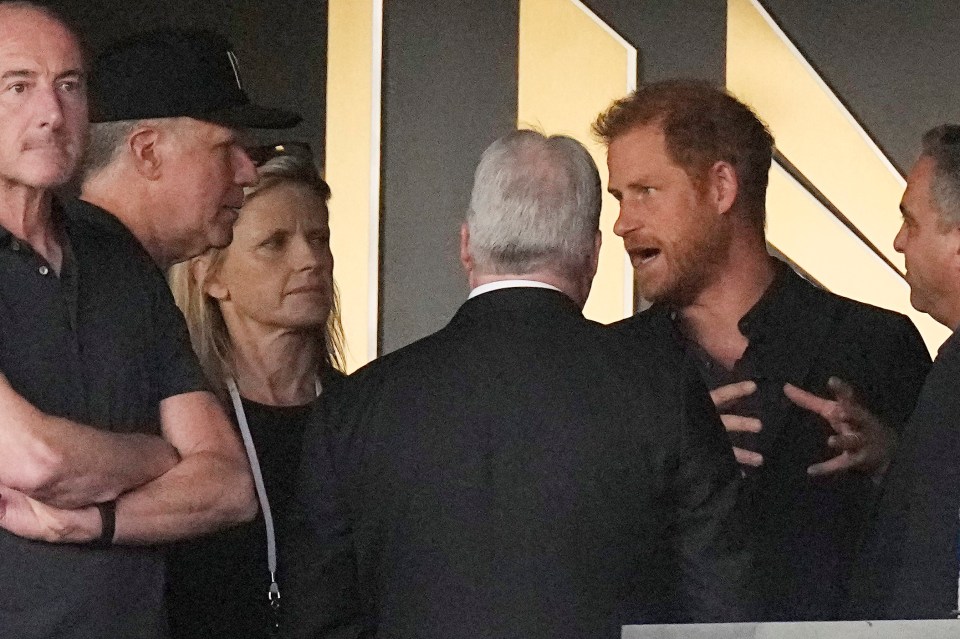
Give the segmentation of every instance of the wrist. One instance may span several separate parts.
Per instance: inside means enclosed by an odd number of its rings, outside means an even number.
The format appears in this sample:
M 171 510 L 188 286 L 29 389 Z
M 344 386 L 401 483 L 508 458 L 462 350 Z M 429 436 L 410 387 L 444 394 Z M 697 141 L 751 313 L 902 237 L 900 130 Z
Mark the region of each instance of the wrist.
M 91 542 L 95 547 L 102 548 L 110 547 L 113 543 L 116 526 L 116 502 L 112 500 L 111 501 L 100 503 L 93 506 L 97 513 L 99 520 L 99 533 Z
M 60 543 L 91 543 L 101 535 L 101 522 L 100 513 L 95 505 L 72 510 L 60 511 L 68 515 L 61 520 L 56 528 L 56 539 L 48 540 Z

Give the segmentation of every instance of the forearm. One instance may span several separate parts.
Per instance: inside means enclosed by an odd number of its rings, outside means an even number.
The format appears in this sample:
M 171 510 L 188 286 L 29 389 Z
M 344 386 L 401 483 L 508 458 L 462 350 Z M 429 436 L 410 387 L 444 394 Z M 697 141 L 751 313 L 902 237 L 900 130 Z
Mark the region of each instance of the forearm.
M 146 544 L 166 542 L 205 534 L 251 519 L 256 515 L 257 507 L 250 474 L 245 458 L 209 452 L 201 452 L 186 457 L 175 467 L 162 476 L 117 499 L 115 544 Z
M 164 474 L 116 498 L 116 525 L 113 541 L 124 544 L 153 544 L 200 535 L 252 518 L 258 511 L 247 461 L 240 443 L 216 400 L 209 393 L 197 392 L 169 398 L 161 402 L 161 422 L 164 434 L 178 452 L 181 460 Z M 57 508 L 15 490 L 4 490 L 0 481 L 0 526 L 20 536 L 54 542 L 90 542 L 101 535 L 100 515 L 95 506 L 67 509 Z
M 158 436 L 104 431 L 62 418 L 46 415 L 18 396 L 5 396 L 0 405 L 6 417 L 0 429 L 0 483 L 16 489 L 35 499 L 56 507 L 70 509 L 110 500 L 125 492 L 161 476 L 175 465 L 179 459 L 175 448 Z

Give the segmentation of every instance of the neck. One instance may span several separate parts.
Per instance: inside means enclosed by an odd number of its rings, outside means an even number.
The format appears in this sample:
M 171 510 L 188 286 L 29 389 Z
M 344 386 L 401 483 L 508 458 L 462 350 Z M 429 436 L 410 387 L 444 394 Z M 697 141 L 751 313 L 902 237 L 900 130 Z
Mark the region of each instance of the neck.
M 772 283 L 776 274 L 775 260 L 768 255 L 762 236 L 748 238 L 742 236 L 732 242 L 726 258 L 717 268 L 713 277 L 699 292 L 693 301 L 680 310 L 684 332 L 714 357 L 730 367 L 741 357 L 747 345 L 746 337 L 740 332 L 738 324 L 742 318 L 760 299 Z
M 52 196 L 49 190 L 29 187 L 19 184 L 1 183 L 0 188 L 0 224 L 15 236 L 29 245 L 59 272 L 62 260 L 62 250 L 56 235 L 52 220 Z
M 283 406 L 305 405 L 316 397 L 316 382 L 320 369 L 321 355 L 315 333 L 282 329 L 271 329 L 251 323 L 228 319 L 228 313 L 223 313 L 234 348 L 232 363 L 236 373 L 236 382 L 241 396 L 266 405 Z
M 157 224 L 162 222 L 165 217 L 153 204 L 153 199 L 146 193 L 139 190 L 141 181 L 133 178 L 125 180 L 119 175 L 114 174 L 117 170 L 106 169 L 99 175 L 95 176 L 84 182 L 79 198 L 114 215 L 132 233 L 158 266 L 165 270 L 175 262 L 165 248 L 162 234 Z
M 572 299 L 582 310 L 589 292 L 589 286 L 584 290 L 584 285 L 551 271 L 540 271 L 522 274 L 488 274 L 471 270 L 468 277 L 470 289 L 473 289 L 483 285 L 495 282 L 511 280 L 521 280 L 541 282 L 555 287 Z

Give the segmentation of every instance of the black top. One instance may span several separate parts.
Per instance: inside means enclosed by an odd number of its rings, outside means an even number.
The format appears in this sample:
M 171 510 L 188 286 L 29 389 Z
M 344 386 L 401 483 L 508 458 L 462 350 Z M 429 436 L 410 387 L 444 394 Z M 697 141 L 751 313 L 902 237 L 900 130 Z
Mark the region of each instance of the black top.
M 747 559 L 741 551 L 740 517 L 734 511 L 740 474 L 720 423 L 701 382 L 669 341 L 635 346 L 614 331 L 585 319 L 575 304 L 560 292 L 536 288 L 513 288 L 485 293 L 465 302 L 447 328 L 376 361 L 351 377 L 329 421 L 343 429 L 335 438 L 317 421 L 305 435 L 301 504 L 306 541 L 295 564 L 306 584 L 292 594 L 307 597 L 292 607 L 340 638 L 375 628 L 378 636 L 429 639 L 615 637 L 622 624 L 661 621 L 715 621 L 743 619 L 750 604 L 742 589 Z M 312 637 L 310 625 L 294 624 L 294 636 Z
M 758 391 L 728 411 L 761 418 L 762 432 L 732 438 L 737 445 L 763 454 L 764 464 L 757 469 L 745 468 L 747 475 L 741 502 L 753 519 L 751 528 L 756 546 L 756 570 L 764 620 L 828 620 L 840 618 L 852 562 L 874 506 L 877 492 L 871 478 L 857 471 L 811 479 L 806 469 L 837 454 L 825 444 L 832 430 L 825 420 L 792 404 L 782 392 L 786 381 L 823 397 L 832 397 L 826 383 L 831 375 L 851 383 L 861 401 L 887 425 L 899 431 L 912 410 L 931 360 L 917 329 L 905 316 L 844 298 L 815 287 L 780 262 L 776 278 L 760 300 L 739 322 L 740 332 L 750 340 L 741 360 L 729 371 L 713 360 L 697 345 L 684 339 L 672 310 L 659 305 L 614 325 L 637 338 L 671 339 L 683 345 L 709 388 L 746 379 L 756 380 Z
M 241 398 L 258 458 L 274 521 L 278 550 L 278 581 L 281 595 L 279 617 L 271 612 L 267 596 L 270 581 L 268 569 L 266 531 L 262 511 L 253 521 L 194 540 L 171 545 L 168 551 L 168 604 L 171 632 L 174 638 L 227 639 L 269 637 L 268 627 L 275 620 L 282 620 L 288 585 L 281 545 L 285 537 L 286 514 L 293 493 L 300 457 L 304 430 L 312 405 L 282 407 L 265 405 Z M 323 396 L 328 399 L 334 393 L 342 375 L 334 371 L 323 378 Z
M 874 529 L 859 560 L 850 616 L 870 618 L 900 619 L 955 618 L 957 605 L 958 553 L 958 512 L 960 508 L 960 334 L 954 332 L 941 347 L 924 385 L 915 410 L 905 430 L 900 448 L 884 484 L 884 491 Z
M 113 432 L 159 433 L 159 402 L 164 398 L 204 388 L 202 373 L 191 349 L 186 327 L 162 274 L 136 240 L 113 216 L 89 204 L 73 201 L 54 213 L 64 249 L 64 261 L 59 278 L 42 258 L 8 232 L 0 228 L 0 368 L 15 389 L 40 410 Z M 106 637 L 156 638 L 164 635 L 162 558 L 152 548 L 134 547 L 93 548 L 83 545 L 58 545 L 27 541 L 0 530 L 0 633 L 5 637 Z

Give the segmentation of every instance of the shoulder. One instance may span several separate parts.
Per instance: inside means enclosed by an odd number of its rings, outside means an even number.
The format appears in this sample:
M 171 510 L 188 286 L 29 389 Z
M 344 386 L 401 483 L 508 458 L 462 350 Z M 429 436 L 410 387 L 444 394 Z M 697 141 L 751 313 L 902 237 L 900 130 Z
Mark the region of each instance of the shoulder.
M 66 231 L 71 240 L 72 246 L 80 259 L 92 256 L 95 262 L 102 265 L 122 265 L 129 275 L 136 275 L 155 280 L 159 278 L 165 281 L 162 272 L 133 234 L 112 214 L 96 206 L 78 199 L 64 201 L 63 207 Z

